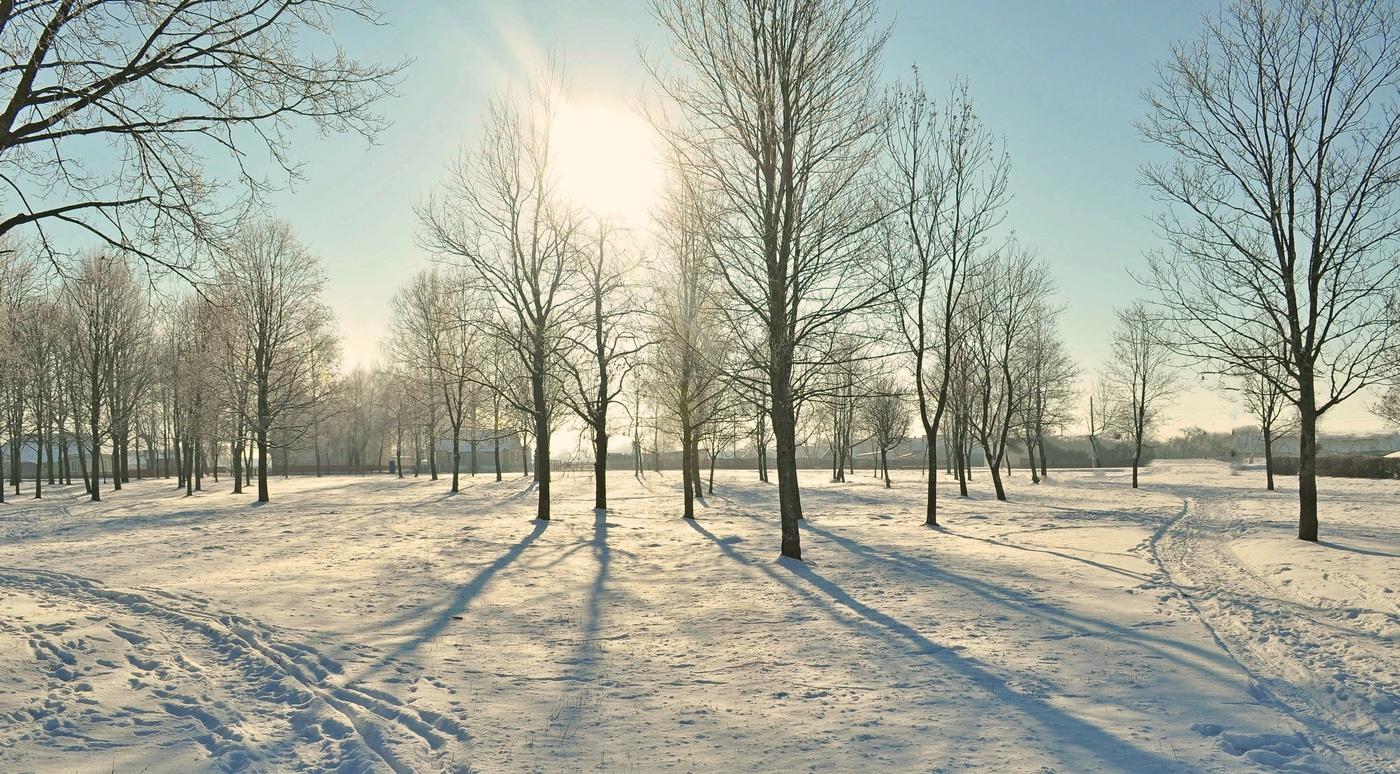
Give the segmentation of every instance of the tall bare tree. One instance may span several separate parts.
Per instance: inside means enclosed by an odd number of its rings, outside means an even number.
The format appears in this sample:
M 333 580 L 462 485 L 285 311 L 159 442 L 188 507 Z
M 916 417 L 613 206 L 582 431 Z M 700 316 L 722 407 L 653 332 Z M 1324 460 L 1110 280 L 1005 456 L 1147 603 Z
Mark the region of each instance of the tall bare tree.
M 1172 353 L 1154 328 L 1154 319 L 1144 304 L 1138 303 L 1117 311 L 1117 320 L 1104 377 L 1116 392 L 1115 400 L 1121 407 L 1122 430 L 1133 443 L 1132 488 L 1138 488 L 1140 466 L 1144 445 L 1161 421 L 1163 410 L 1178 388 L 1177 372 L 1172 363 Z
M 906 396 L 900 391 L 894 379 L 888 376 L 880 376 L 872 382 L 869 395 L 861 403 L 861 419 L 873 442 L 879 455 L 879 464 L 885 488 L 891 488 L 888 460 L 888 453 L 903 443 L 907 436 L 912 417 Z
M 714 255 L 707 249 L 706 211 L 695 192 L 681 185 L 662 210 L 664 226 L 659 236 L 662 261 L 655 301 L 652 305 L 653 329 L 648 357 L 648 391 L 657 408 L 659 416 L 680 438 L 682 454 L 683 518 L 695 519 L 694 502 L 702 496 L 698 472 L 698 448 L 705 426 L 720 413 L 723 403 L 720 396 L 729 388 L 723 377 L 731 349 L 720 304 L 717 274 L 712 265 Z
M 1140 131 L 1172 154 L 1169 162 L 1144 168 L 1145 182 L 1168 207 L 1158 227 L 1169 246 L 1153 258 L 1143 281 L 1157 295 L 1152 317 L 1179 351 L 1195 357 L 1220 376 L 1248 372 L 1270 381 L 1296 406 L 1299 417 L 1299 539 L 1318 540 L 1316 469 L 1318 420 L 1336 405 L 1395 374 L 1395 325 L 1383 307 L 1400 274 L 1394 256 L 1400 232 L 1400 13 L 1386 0 L 1234 0 L 1210 18 L 1198 39 L 1177 46 L 1160 68 L 1160 82 L 1146 94 L 1150 109 Z M 1259 323 L 1257 336 L 1238 332 Z
M 1038 483 L 1049 472 L 1044 436 L 1068 426 L 1072 417 L 1072 402 L 1076 395 L 1075 384 L 1080 373 L 1055 329 L 1058 322 L 1059 308 L 1046 304 L 1041 306 L 1023 350 L 1025 376 L 1019 387 L 1025 392 L 1021 404 L 1020 421 L 1033 483 Z
M 966 295 L 959 313 L 966 328 L 964 347 L 969 377 L 967 387 L 972 405 L 968 420 L 969 429 L 983 451 L 998 501 L 1007 499 L 1000 469 L 1005 460 L 1011 431 L 1029 396 L 1024 388 L 1028 375 L 1029 360 L 1027 354 L 1036 331 L 1044 317 L 1051 286 L 1047 273 L 1031 252 L 1011 240 L 978 263 L 974 284 Z
M 532 414 L 538 503 L 537 519 L 549 520 L 551 488 L 550 442 L 555 423 L 553 411 L 559 391 L 561 362 L 571 347 L 564 327 L 576 319 L 581 296 L 573 291 L 578 272 L 578 218 L 561 203 L 552 170 L 550 131 L 558 95 L 548 79 L 522 96 L 510 91 L 490 101 L 478 145 L 458 158 L 439 192 L 416 208 L 422 227 L 421 240 L 428 249 L 467 272 L 470 281 L 492 300 L 491 313 L 480 320 L 484 331 L 509 347 L 529 379 L 528 409 Z
M 608 426 L 609 410 L 622 394 L 629 374 L 640 362 L 637 356 L 647 344 L 637 330 L 640 300 L 633 290 L 632 265 L 620 254 L 619 235 L 611 223 L 599 222 L 595 227 L 587 257 L 580 262 L 579 290 L 583 296 L 572 355 L 562 360 L 568 383 L 561 392 L 561 399 L 589 430 L 594 453 L 595 509 L 607 509 L 607 466 L 609 437 Z
M 827 327 L 881 299 L 868 258 L 874 196 L 867 181 L 877 154 L 882 119 L 875 88 L 886 33 L 876 28 L 874 0 L 652 0 L 653 14 L 669 38 L 679 71 L 673 74 L 654 68 L 660 87 L 680 115 L 677 127 L 664 133 L 680 166 L 715 203 L 707 239 L 743 329 L 761 330 L 778 476 L 783 556 L 801 559 L 799 523 L 802 513 L 797 473 L 797 409 L 802 397 L 794 388 L 794 370 L 824 362 L 817 345 Z
M 328 351 L 335 351 L 339 343 L 333 333 L 331 314 L 319 298 L 325 280 L 318 261 L 296 238 L 286 223 L 271 221 L 246 224 L 227 255 L 223 282 L 228 286 L 237 328 L 248 337 L 251 353 L 245 378 L 252 400 L 245 421 L 254 436 L 257 452 L 258 502 L 269 502 L 268 473 L 272 448 L 293 446 L 308 429 L 303 419 L 310 416 L 313 404 L 322 397 L 311 390 L 311 373 Z
M 1009 159 L 1002 142 L 992 136 L 975 113 L 966 84 L 955 86 L 942 112 L 928 96 L 916 70 L 912 83 L 894 87 L 886 98 L 891 112 L 885 140 L 889 174 L 887 184 L 894 216 L 889 224 L 891 273 L 898 329 L 912 361 L 914 392 L 928 450 L 926 525 L 937 526 L 937 438 L 948 404 L 953 360 L 961 328 L 954 324 L 977 252 L 983 249 L 990 233 L 1002 222 L 1008 198 Z
M 88 488 L 92 501 L 101 500 L 102 445 L 111 435 L 110 401 L 112 394 L 112 373 L 123 342 L 131 333 L 129 326 L 135 318 L 135 310 L 144 304 L 140 289 L 124 259 L 103 253 L 92 253 L 82 259 L 66 278 L 62 293 L 63 300 L 73 314 L 75 366 L 75 404 L 81 403 L 91 465 Z M 119 471 L 113 470 L 114 481 L 119 478 Z
M 1287 377 L 1279 366 L 1282 356 L 1272 360 L 1270 364 L 1276 370 L 1269 379 L 1247 370 L 1225 384 L 1228 390 L 1237 393 L 1247 414 L 1255 419 L 1263 440 L 1267 491 L 1275 490 L 1273 445 L 1281 435 L 1297 431 L 1297 412 L 1280 385 L 1286 382 Z M 1283 350 L 1282 345 L 1276 345 L 1277 350 Z

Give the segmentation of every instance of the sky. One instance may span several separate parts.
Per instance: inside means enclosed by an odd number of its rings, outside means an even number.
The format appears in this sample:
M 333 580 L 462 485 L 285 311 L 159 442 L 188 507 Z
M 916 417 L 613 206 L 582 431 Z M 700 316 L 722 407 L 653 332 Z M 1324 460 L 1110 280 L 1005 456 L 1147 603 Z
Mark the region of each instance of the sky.
M 277 216 L 288 220 L 325 263 L 329 279 L 327 298 L 341 321 L 347 366 L 374 362 L 389 322 L 389 297 L 414 271 L 431 265 L 431 256 L 417 244 L 418 224 L 412 209 L 443 180 L 447 163 L 475 136 L 488 98 L 509 84 L 525 81 L 552 52 L 564 65 L 571 110 L 592 133 L 608 140 L 571 154 L 579 176 L 606 181 L 604 193 L 624 201 L 645 201 L 651 195 L 644 184 L 623 192 L 627 179 L 644 179 L 650 166 L 634 109 L 653 93 L 641 54 L 665 58 L 667 45 L 640 0 L 417 0 L 381 4 L 384 26 L 346 25 L 336 31 L 341 44 L 356 58 L 381 62 L 409 61 L 396 97 L 378 108 L 393 124 L 371 144 L 353 136 L 297 137 L 303 178 L 273 200 Z M 884 0 L 880 12 L 893 31 L 885 52 L 886 79 L 903 76 L 916 64 L 933 95 L 941 97 L 955 78 L 966 79 L 983 122 L 1005 138 L 1012 160 L 1011 203 L 1006 224 L 1050 266 L 1064 307 L 1062 334 L 1084 373 L 1093 374 L 1105 358 L 1114 310 L 1142 292 L 1130 273 L 1145 266 L 1144 254 L 1160 245 L 1149 220 L 1159 208 L 1139 182 L 1138 168 L 1161 153 L 1140 139 L 1133 124 L 1146 112 L 1142 92 L 1156 81 L 1155 63 L 1166 57 L 1173 42 L 1196 36 L 1203 14 L 1218 7 L 1208 0 L 1176 0 L 1170 3 L 1088 0 L 976 2 L 972 0 Z M 1209 382 L 1186 374 L 1190 388 L 1167 412 L 1166 429 L 1194 426 L 1223 431 L 1250 421 Z M 1345 432 L 1381 430 L 1362 396 L 1334 410 L 1323 430 Z M 630 170 L 620 175 L 588 174 L 599 171 Z

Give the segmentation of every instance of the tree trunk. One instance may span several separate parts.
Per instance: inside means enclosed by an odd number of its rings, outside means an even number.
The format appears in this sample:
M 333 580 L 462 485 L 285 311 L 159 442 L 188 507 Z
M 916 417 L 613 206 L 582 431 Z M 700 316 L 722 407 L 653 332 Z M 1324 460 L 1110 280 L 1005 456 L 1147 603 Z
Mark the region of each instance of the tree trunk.
M 80 463 L 80 470 L 83 480 L 85 491 L 91 492 L 93 484 L 90 480 L 85 448 L 81 438 L 77 436 L 75 428 L 75 441 L 77 446 Z
M 712 451 L 709 456 L 709 471 L 707 487 L 707 494 L 713 494 L 713 485 L 717 454 Z
M 242 455 L 243 451 L 242 444 L 241 435 L 233 442 L 232 453 L 232 462 L 233 494 L 241 494 L 243 490 L 242 483 Z
M 802 560 L 801 552 L 799 522 L 802 516 L 796 456 L 795 415 L 789 394 L 789 386 L 785 380 L 774 380 L 771 422 L 776 449 L 781 529 L 781 556 Z
M 1263 427 L 1263 433 L 1266 475 L 1266 487 L 1268 491 L 1274 491 L 1275 489 L 1272 447 L 1272 428 L 1268 427 Z
M 1317 508 L 1316 473 L 1317 442 L 1316 437 L 1317 414 L 1310 371 L 1300 381 L 1303 387 L 1299 404 L 1300 434 L 1298 481 L 1299 493 L 1299 518 L 1298 535 L 1299 539 L 1314 542 L 1318 541 L 1319 526 Z
M 453 429 L 452 450 L 452 474 L 451 493 L 457 493 L 461 490 L 459 488 L 460 466 L 460 425 L 454 425 Z
M 545 391 L 545 372 L 543 355 L 537 350 L 535 358 L 535 373 L 531 375 L 534 411 L 536 445 L 535 454 L 536 462 L 535 479 L 537 483 L 537 520 L 548 521 L 551 515 L 550 491 L 551 475 L 549 455 L 550 451 L 550 430 L 547 399 Z
M 887 449 L 882 446 L 880 454 L 881 468 L 883 472 L 885 489 L 891 488 L 889 473 L 887 454 Z
M 683 518 L 692 520 L 695 518 L 694 503 L 695 494 L 692 479 L 692 469 L 691 459 L 693 444 L 691 438 L 692 434 L 687 422 L 682 421 L 682 459 L 681 463 L 684 497 Z
M 42 457 L 43 450 L 41 441 L 36 438 L 36 453 L 35 464 L 34 487 L 34 495 L 33 499 L 42 499 L 43 472 Z
M 608 436 L 603 428 L 599 427 L 595 431 L 595 458 L 594 465 L 595 487 L 595 509 L 607 509 L 607 470 Z
M 704 501 L 703 481 L 700 472 L 700 464 L 699 441 L 697 439 L 692 442 L 694 447 L 691 454 L 692 474 L 691 478 L 693 485 L 696 498 Z
M 1137 489 L 1139 486 L 1139 470 L 1142 446 L 1142 441 L 1139 436 L 1135 441 L 1135 447 L 1132 465 L 1132 488 Z
M 493 453 L 495 473 L 495 481 L 502 481 L 501 444 L 501 436 L 499 418 L 499 407 L 494 408 L 493 419 Z
M 101 470 L 101 452 L 99 439 L 100 423 L 99 410 L 94 407 L 90 421 L 90 429 L 92 433 L 92 468 L 90 494 L 90 499 L 95 502 L 101 500 L 100 490 Z
M 266 428 L 260 426 L 256 432 L 256 437 L 258 456 L 257 466 L 258 502 L 270 502 L 268 483 L 268 444 Z
M 1001 501 L 1005 501 L 1006 497 L 1001 478 L 999 464 L 993 464 L 989 466 L 990 473 L 993 481 L 996 499 Z

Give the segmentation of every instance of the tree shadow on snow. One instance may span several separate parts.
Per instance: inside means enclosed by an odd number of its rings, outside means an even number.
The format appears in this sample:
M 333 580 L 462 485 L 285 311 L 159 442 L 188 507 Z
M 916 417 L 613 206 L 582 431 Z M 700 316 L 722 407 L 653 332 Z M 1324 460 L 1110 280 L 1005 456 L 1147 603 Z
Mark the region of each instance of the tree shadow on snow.
M 737 563 L 757 570 L 792 590 L 823 611 L 833 621 L 863 633 L 873 633 L 906 652 L 912 646 L 914 654 L 930 656 L 944 666 L 958 673 L 999 701 L 1009 704 L 1063 741 L 1081 748 L 1092 756 L 1095 766 L 1106 760 L 1122 770 L 1142 771 L 1181 770 L 1180 763 L 1121 739 L 1036 697 L 1019 691 L 975 660 L 935 643 L 912 627 L 885 613 L 857 600 L 838 585 L 800 561 L 781 559 L 775 566 L 746 557 L 697 522 L 686 521 L 690 527 L 715 544 L 724 555 Z M 844 608 L 862 619 L 858 622 L 837 613 L 837 608 Z M 804 521 L 804 528 L 813 532 L 810 523 Z
M 369 669 L 355 681 L 362 680 L 384 668 L 395 661 L 409 657 L 420 648 L 434 640 L 455 620 L 459 619 L 468 608 L 473 600 L 477 598 L 496 574 L 514 562 L 549 527 L 549 522 L 536 520 L 533 529 L 507 551 L 477 573 L 470 581 L 458 588 L 450 598 L 437 609 L 431 620 L 408 640 L 391 651 L 377 664 Z

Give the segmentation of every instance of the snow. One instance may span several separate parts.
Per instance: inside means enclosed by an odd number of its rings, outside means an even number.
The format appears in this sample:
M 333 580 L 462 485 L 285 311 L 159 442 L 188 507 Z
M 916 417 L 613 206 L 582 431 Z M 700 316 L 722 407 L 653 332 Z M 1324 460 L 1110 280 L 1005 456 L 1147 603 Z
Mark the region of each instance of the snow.
M 1322 479 L 1322 545 L 1294 541 L 1293 491 L 1262 492 L 1262 473 L 1233 474 L 1225 464 L 1159 462 L 1145 472 L 1143 490 L 1128 489 L 1126 471 L 1057 471 L 1039 487 L 1014 474 L 1008 504 L 989 499 L 982 473 L 968 501 L 943 482 L 943 528 L 922 527 L 922 481 L 901 470 L 891 491 L 861 473 L 852 484 L 828 484 L 820 471 L 803 471 L 805 563 L 777 560 L 776 490 L 743 471 L 722 472 L 696 523 L 682 521 L 676 476 L 613 474 L 610 512 L 594 513 L 588 475 L 557 478 L 554 522 L 531 521 L 533 492 L 521 479 L 468 478 L 457 497 L 441 482 L 380 477 L 275 480 L 273 504 L 257 507 L 223 489 L 184 499 L 169 482 L 140 481 L 94 505 L 63 488 L 0 508 L 0 771 L 185 771 L 211 770 L 474 771 L 849 771 L 854 770 L 1395 771 L 1400 755 L 1400 625 L 1400 504 L 1394 481 Z

